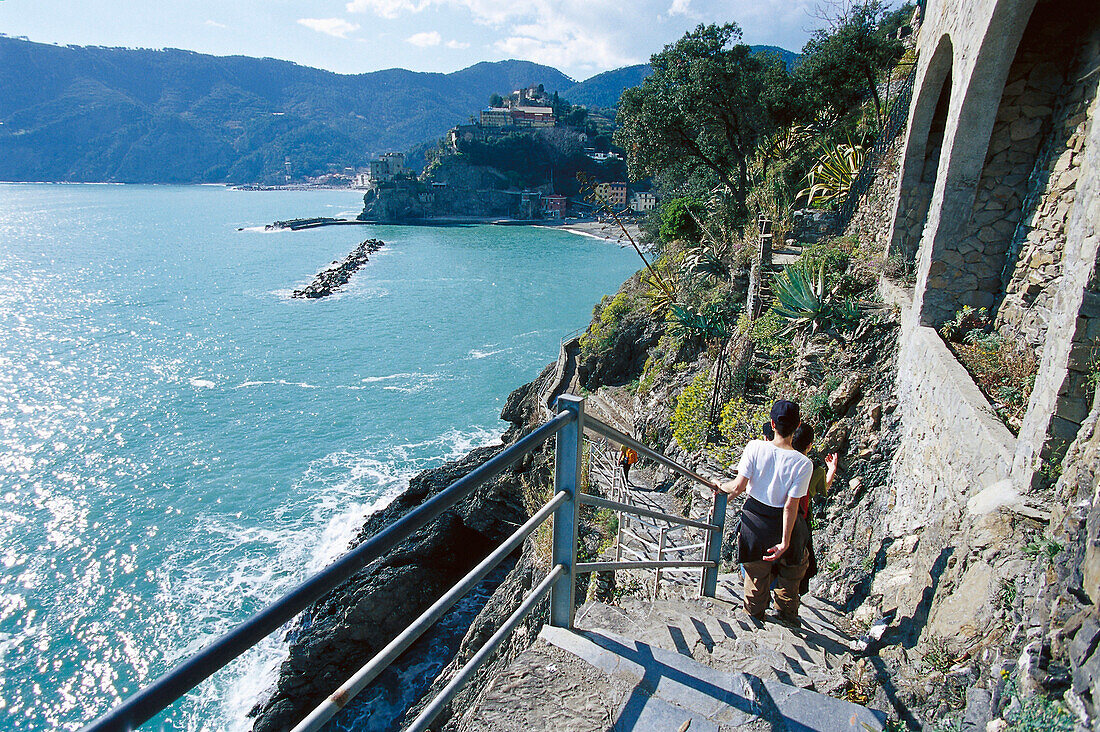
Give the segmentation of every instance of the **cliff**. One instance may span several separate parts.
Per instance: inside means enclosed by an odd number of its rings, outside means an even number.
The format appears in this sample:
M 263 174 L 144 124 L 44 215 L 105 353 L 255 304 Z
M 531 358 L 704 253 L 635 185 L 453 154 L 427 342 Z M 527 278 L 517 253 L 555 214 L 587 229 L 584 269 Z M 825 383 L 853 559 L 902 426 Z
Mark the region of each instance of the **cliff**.
M 388 556 L 369 565 L 304 613 L 289 632 L 290 647 L 271 695 L 252 710 L 255 732 L 274 732 L 292 727 L 509 535 L 528 516 L 525 493 L 546 480 L 545 456 L 536 453 L 481 487 L 467 499 L 410 538 Z M 460 459 L 423 472 L 410 480 L 408 489 L 385 508 L 370 516 L 350 546 L 354 547 L 492 457 L 531 428 L 542 415 L 536 403 L 540 384 L 552 374 L 549 367 L 539 378 L 511 393 L 501 417 L 512 424 L 500 445 L 479 448 Z
M 438 166 L 419 178 L 403 178 L 385 182 L 370 190 L 364 196 L 364 210 L 358 215 L 359 220 L 386 223 L 408 222 L 437 218 L 476 219 L 498 217 L 535 218 L 535 210 L 528 206 L 525 211 L 523 197 L 520 191 L 510 189 L 507 177 L 491 167 L 469 165 L 459 161 L 443 166 Z

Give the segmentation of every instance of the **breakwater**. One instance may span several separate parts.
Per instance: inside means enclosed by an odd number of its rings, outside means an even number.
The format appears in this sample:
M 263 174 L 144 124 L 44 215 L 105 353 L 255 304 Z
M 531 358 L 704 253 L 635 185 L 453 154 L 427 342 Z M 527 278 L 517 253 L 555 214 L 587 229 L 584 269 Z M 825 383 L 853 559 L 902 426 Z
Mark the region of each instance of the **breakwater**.
M 296 290 L 291 294 L 295 298 L 314 299 L 321 298 L 329 295 L 348 282 L 354 272 L 367 262 L 370 254 L 379 250 L 386 244 L 382 241 L 377 239 L 368 239 L 359 244 L 345 259 L 333 262 L 333 266 L 319 272 L 311 283 L 304 288 Z
M 330 217 L 307 217 L 276 221 L 263 227 L 268 231 L 289 229 L 295 231 L 326 226 L 357 225 L 366 225 L 370 222 L 353 219 L 345 219 Z

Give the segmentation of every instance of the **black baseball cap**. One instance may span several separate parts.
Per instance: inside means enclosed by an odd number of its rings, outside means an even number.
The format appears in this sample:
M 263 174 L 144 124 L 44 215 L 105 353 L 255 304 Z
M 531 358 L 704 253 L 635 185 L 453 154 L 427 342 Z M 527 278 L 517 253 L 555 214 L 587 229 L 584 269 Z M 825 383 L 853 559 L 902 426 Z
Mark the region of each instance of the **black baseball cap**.
M 790 435 L 793 431 L 801 422 L 799 406 L 794 402 L 786 400 L 779 400 L 774 403 L 771 410 L 770 417 L 780 435 L 785 437 Z

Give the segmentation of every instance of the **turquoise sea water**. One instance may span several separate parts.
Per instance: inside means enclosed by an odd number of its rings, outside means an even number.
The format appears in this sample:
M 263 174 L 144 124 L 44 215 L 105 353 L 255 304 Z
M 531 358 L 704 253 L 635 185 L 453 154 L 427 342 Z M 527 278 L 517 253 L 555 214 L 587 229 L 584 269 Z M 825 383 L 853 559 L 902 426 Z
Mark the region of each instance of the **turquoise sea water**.
M 361 199 L 354 191 L 240 193 L 218 187 L 0 185 L 0 728 L 18 730 L 75 729 L 339 555 L 366 514 L 394 496 L 411 474 L 495 439 L 505 426 L 497 419 L 506 395 L 555 358 L 561 335 L 587 324 L 593 303 L 636 269 L 635 255 L 612 244 L 559 231 L 522 227 L 334 227 L 301 232 L 236 231 L 293 216 L 355 214 Z M 245 714 L 272 679 L 284 648 L 275 636 L 148 725 L 152 729 L 248 729 Z M 368 236 L 388 242 L 339 295 L 319 301 L 291 300 L 288 293 Z

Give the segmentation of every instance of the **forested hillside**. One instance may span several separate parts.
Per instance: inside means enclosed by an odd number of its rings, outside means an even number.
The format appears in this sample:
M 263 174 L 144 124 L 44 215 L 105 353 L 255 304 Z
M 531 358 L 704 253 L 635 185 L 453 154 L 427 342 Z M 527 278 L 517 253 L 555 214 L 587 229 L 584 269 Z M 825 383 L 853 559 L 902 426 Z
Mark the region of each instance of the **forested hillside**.
M 492 93 L 540 83 L 582 105 L 614 107 L 624 89 L 639 84 L 650 71 L 647 64 L 605 72 L 579 84 L 556 69 L 524 61 L 483 62 L 448 75 L 393 69 L 357 75 L 343 75 L 268 58 L 220 57 L 173 49 L 155 50 L 47 45 L 0 35 L 0 180 L 265 183 L 283 182 L 287 158 L 295 180 L 352 167 L 363 167 L 372 154 L 389 150 L 404 151 L 439 137 L 484 106 Z
M 404 149 L 441 134 L 485 104 L 491 92 L 540 83 L 551 89 L 569 88 L 575 83 L 556 69 L 522 61 L 481 63 L 451 74 L 421 73 L 395 69 L 359 75 L 342 75 L 272 59 L 219 57 L 177 50 L 135 50 L 92 47 L 62 47 L 0 37 L 0 180 L 120 181 L 125 182 L 280 182 L 287 157 L 296 178 L 365 164 L 373 152 Z

